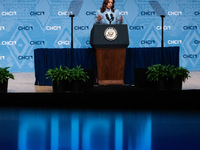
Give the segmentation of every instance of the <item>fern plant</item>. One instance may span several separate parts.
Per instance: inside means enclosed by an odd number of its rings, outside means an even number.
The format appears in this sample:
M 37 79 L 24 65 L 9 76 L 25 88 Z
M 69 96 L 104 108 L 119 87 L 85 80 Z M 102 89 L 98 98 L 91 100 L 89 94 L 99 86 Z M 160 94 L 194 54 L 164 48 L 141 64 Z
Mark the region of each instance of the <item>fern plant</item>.
M 82 67 L 81 69 L 81 65 L 80 65 L 75 68 L 70 69 L 67 67 L 62 68 L 62 67 L 61 65 L 58 69 L 57 67 L 53 69 L 49 69 L 46 74 L 47 78 L 51 78 L 53 80 L 51 81 L 56 81 L 58 85 L 60 81 L 65 80 L 70 82 L 76 80 L 82 81 L 85 82 L 89 79 L 89 75 L 88 77 L 87 72 L 86 73 Z
M 69 72 L 69 82 L 73 81 L 77 81 L 77 80 L 85 82 L 89 79 L 89 75 L 88 77 L 87 72 L 85 72 L 83 68 L 82 69 L 80 64 L 79 66 L 78 66 L 75 68 L 70 69 Z
M 182 82 L 185 82 L 187 78 L 188 79 L 190 77 L 189 74 L 190 73 L 186 68 L 182 67 L 178 67 L 174 68 L 172 75 L 174 80 L 176 78 L 181 78 Z
M 167 66 L 159 64 L 157 64 L 149 67 L 148 68 L 148 69 L 146 73 L 147 75 L 147 80 L 152 81 L 158 81 L 160 79 L 165 78 L 167 81 L 170 77 L 171 79 L 172 73 L 173 70 L 171 69 L 174 67 L 169 65 Z
M 147 73 L 146 71 L 147 76 L 147 80 L 152 81 L 156 81 L 156 82 L 160 80 L 158 79 L 162 79 L 169 80 L 169 79 L 182 78 L 180 79 L 184 82 L 186 82 L 184 81 L 190 77 L 189 74 L 190 73 L 186 68 L 180 67 L 176 67 L 172 65 L 169 65 L 165 66 L 167 65 L 155 64 L 157 65 L 153 65 L 149 67 L 148 68 Z
M 3 68 L 0 68 L 0 83 L 3 83 L 8 81 L 8 79 L 14 79 L 14 78 L 13 74 L 8 71 L 8 69 L 11 67 L 7 67 Z
M 52 81 L 56 81 L 57 85 L 59 85 L 59 82 L 63 80 L 69 80 L 69 76 L 70 72 L 69 73 L 69 68 L 65 67 L 67 68 L 62 68 L 61 64 L 59 68 L 57 68 L 57 67 L 53 69 L 49 69 L 46 74 L 48 80 L 49 77 L 50 79 L 51 77 Z

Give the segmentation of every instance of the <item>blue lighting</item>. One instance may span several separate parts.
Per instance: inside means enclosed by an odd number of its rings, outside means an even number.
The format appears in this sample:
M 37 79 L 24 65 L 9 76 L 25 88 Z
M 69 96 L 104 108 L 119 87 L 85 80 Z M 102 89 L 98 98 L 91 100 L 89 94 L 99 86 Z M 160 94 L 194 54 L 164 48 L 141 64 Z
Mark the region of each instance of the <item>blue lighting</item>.
M 67 149 L 74 150 L 122 150 L 128 148 L 129 150 L 133 149 L 140 150 L 151 150 L 151 115 L 141 114 L 138 117 L 138 114 L 127 113 L 95 112 L 66 112 L 68 111 L 60 113 L 58 112 L 52 112 L 49 114 L 42 114 L 33 112 L 29 113 L 24 112 L 19 115 L 19 119 L 18 144 L 18 150 L 49 150 L 63 150 Z M 137 118 L 137 120 L 130 120 L 130 118 Z M 127 144 L 129 145 L 127 148 Z
M 58 150 L 59 138 L 59 119 L 57 114 L 53 114 L 55 115 L 52 115 L 51 122 L 51 150 Z
M 74 114 L 72 117 L 71 126 L 71 150 L 79 150 L 79 143 L 78 145 L 79 141 L 79 121 L 78 114 Z
M 0 110 L 0 149 L 7 150 L 162 150 L 178 150 L 176 149 L 186 150 L 190 149 L 195 150 L 199 150 L 200 144 L 199 140 L 200 138 L 200 113 L 174 113 L 166 112 L 168 113 L 146 112 L 122 112 L 100 111 L 44 111 L 46 110 L 37 111 L 17 110 L 19 111 L 5 110 Z
M 117 116 L 115 120 L 115 150 L 122 150 L 123 148 L 123 121 L 121 116 Z
M 110 128 L 111 130 L 110 122 L 109 120 L 105 118 L 106 119 L 100 118 L 87 118 L 89 119 L 85 120 L 85 123 L 83 127 L 82 140 L 82 149 L 85 150 L 95 150 L 93 149 L 100 150 L 109 150 L 109 144 L 111 144 L 110 139 Z
M 18 150 L 46 150 L 46 145 L 47 135 L 46 137 L 47 129 L 47 124 L 46 119 L 40 116 L 27 115 L 23 115 L 23 116 L 19 118 L 19 127 L 18 144 Z

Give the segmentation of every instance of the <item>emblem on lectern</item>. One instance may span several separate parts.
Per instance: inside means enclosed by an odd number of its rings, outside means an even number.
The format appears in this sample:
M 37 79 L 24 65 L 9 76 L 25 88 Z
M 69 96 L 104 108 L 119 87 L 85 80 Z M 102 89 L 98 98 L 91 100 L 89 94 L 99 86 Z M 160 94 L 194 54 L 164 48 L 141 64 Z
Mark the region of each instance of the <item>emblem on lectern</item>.
M 105 29 L 104 34 L 105 38 L 110 41 L 112 41 L 116 39 L 118 35 L 118 34 L 117 30 L 113 27 L 109 27 Z

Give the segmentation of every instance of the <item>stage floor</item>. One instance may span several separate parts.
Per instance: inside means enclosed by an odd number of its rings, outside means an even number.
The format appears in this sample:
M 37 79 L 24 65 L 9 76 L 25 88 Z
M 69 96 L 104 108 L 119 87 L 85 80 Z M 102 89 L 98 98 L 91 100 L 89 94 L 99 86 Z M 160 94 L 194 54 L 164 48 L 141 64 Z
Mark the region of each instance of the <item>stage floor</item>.
M 11 93 L 27 93 L 25 92 L 32 93 L 51 93 L 52 91 L 52 86 L 40 86 L 34 85 L 35 81 L 35 76 L 34 72 L 30 73 L 13 73 L 15 80 L 9 80 L 8 87 L 8 92 Z M 183 84 L 183 90 L 200 90 L 200 71 L 191 71 L 190 74 L 191 78 L 190 78 L 184 83 Z

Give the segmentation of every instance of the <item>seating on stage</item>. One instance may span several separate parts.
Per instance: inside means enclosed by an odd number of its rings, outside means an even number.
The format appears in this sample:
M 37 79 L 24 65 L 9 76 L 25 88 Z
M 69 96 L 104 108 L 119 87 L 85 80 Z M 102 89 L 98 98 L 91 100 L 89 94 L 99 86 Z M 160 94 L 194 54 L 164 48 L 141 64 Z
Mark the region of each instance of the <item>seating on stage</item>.
M 60 65 L 70 67 L 71 65 L 71 49 L 67 48 L 50 48 L 52 49 L 46 48 L 42 48 L 44 49 L 35 49 L 34 51 L 35 69 L 35 79 L 36 77 L 35 84 L 38 85 L 52 85 L 51 81 L 50 79 L 46 79 L 46 71 L 51 68 L 59 67 Z M 161 48 L 157 47 L 155 48 L 127 48 L 126 57 L 124 76 L 124 83 L 127 84 L 135 84 L 135 69 L 140 68 L 146 68 L 149 66 L 156 64 L 160 64 L 161 62 Z M 88 71 L 92 78 L 92 83 L 93 81 L 95 85 L 97 74 L 96 60 L 95 53 L 95 49 L 91 48 L 77 48 L 73 50 L 73 66 L 81 65 L 87 71 Z M 164 64 L 168 65 L 169 64 L 176 66 L 179 66 L 179 47 L 165 47 L 164 50 Z

